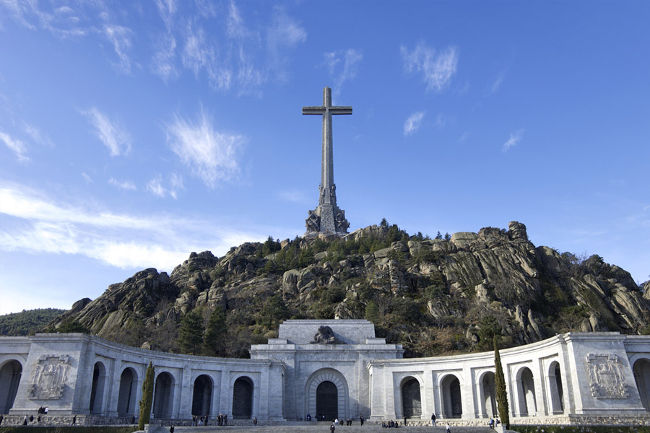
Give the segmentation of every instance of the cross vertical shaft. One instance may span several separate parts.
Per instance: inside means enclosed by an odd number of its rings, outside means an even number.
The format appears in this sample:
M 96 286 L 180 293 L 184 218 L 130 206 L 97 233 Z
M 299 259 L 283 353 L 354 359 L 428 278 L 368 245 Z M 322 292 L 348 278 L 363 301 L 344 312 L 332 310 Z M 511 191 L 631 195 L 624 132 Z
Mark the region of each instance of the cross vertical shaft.
M 331 90 L 328 86 L 323 89 L 323 106 L 309 106 L 303 107 L 302 114 L 307 115 L 322 115 L 322 143 L 321 182 L 319 188 L 319 204 L 316 210 L 310 211 L 310 215 L 307 221 L 307 232 L 346 233 L 349 223 L 345 219 L 344 212 L 336 206 L 335 184 L 333 178 L 332 115 L 347 115 L 352 114 L 352 108 L 348 106 L 332 106 L 331 99 Z

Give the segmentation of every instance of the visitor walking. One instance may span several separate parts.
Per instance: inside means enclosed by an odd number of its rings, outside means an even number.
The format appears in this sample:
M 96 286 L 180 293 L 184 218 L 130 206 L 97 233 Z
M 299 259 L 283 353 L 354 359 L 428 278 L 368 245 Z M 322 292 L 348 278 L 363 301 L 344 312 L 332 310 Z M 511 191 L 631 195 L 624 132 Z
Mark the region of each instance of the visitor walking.
M 333 433 L 335 432 L 335 426 L 333 422 L 330 426 L 330 432 Z
M 363 426 L 365 420 L 363 416 L 360 416 L 360 425 Z
M 436 424 L 436 417 L 435 413 L 432 413 L 431 418 L 432 426 L 435 426 Z
M 169 431 L 170 433 L 174 433 L 174 425 L 172 424 L 169 429 Z
M 451 433 L 451 429 L 449 424 L 447 421 L 446 426 L 446 433 Z

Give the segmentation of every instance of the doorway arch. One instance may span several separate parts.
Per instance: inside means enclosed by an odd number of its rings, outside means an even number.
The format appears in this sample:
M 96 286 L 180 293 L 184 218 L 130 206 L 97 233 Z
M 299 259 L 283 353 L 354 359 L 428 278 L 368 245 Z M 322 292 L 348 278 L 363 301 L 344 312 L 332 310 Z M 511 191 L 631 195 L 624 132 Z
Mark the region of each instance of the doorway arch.
M 252 417 L 254 385 L 251 379 L 246 376 L 241 376 L 235 380 L 233 388 L 233 399 L 232 414 L 234 419 L 249 419 Z
M 633 366 L 633 372 L 636 384 L 642 404 L 646 411 L 650 411 L 650 360 L 643 358 L 636 361 Z
M 323 381 L 317 386 L 316 393 L 316 414 L 317 420 L 321 420 L 332 421 L 338 418 L 338 390 L 335 384 L 329 381 Z
M 10 360 L 4 364 L 0 370 L 0 414 L 8 414 L 14 403 L 20 381 L 22 374 L 22 364 L 16 360 Z
M 118 416 L 123 417 L 135 415 L 135 405 L 137 389 L 137 374 L 133 368 L 128 367 L 123 370 L 120 379 L 118 405 Z
M 495 379 L 496 377 L 494 372 L 487 372 L 483 374 L 481 381 L 481 393 L 482 397 L 481 402 L 482 406 L 482 413 L 488 417 L 493 418 L 497 416 L 496 394 Z
M 89 409 L 91 414 L 101 414 L 103 410 L 103 398 L 106 375 L 106 370 L 104 364 L 98 361 L 94 364 L 90 399 L 89 404 Z
M 518 372 L 517 377 L 518 375 L 517 385 L 518 391 L 519 415 L 522 416 L 535 416 L 537 412 L 537 408 L 535 392 L 534 378 L 531 370 L 527 367 L 523 367 Z
M 336 413 L 339 419 L 346 419 L 349 417 L 348 408 L 348 388 L 346 379 L 339 371 L 329 368 L 325 368 L 315 371 L 308 379 L 305 386 L 305 402 L 304 413 L 317 417 L 318 415 L 317 407 L 318 395 L 318 388 L 324 382 L 329 382 L 335 386 L 336 390 L 336 404 L 337 406 Z M 325 386 L 331 389 L 330 384 Z
M 197 377 L 194 382 L 192 406 L 192 415 L 199 416 L 208 416 L 210 413 L 213 388 L 213 382 L 210 376 L 204 374 Z
M 153 409 L 154 418 L 163 419 L 172 417 L 172 406 L 174 390 L 174 378 L 169 372 L 161 372 L 157 377 L 155 383 Z
M 559 361 L 554 361 L 549 365 L 548 376 L 548 383 L 550 395 L 550 406 L 553 414 L 560 414 L 564 413 L 563 391 L 560 366 Z
M 402 381 L 401 391 L 402 405 L 402 413 L 404 418 L 420 418 L 422 414 L 421 402 L 420 383 L 416 378 L 409 376 Z
M 462 403 L 460 385 L 459 379 L 453 374 L 448 374 L 441 380 L 442 402 L 442 413 L 445 418 L 460 418 L 462 415 Z

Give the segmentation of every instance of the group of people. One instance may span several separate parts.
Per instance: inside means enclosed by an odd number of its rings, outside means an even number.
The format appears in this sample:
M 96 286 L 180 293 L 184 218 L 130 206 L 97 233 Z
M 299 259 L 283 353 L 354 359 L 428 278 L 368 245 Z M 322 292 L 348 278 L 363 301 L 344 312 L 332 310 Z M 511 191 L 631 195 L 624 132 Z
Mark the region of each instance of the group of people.
M 497 426 L 500 422 L 498 418 L 498 417 L 496 418 L 490 418 L 489 425 L 490 428 L 493 429 Z
M 196 426 L 201 425 L 207 426 L 208 424 L 208 416 L 201 416 L 199 417 L 195 415 L 193 415 L 192 418 L 192 426 Z
M 398 428 L 399 426 L 399 422 L 393 420 L 387 421 L 389 422 L 382 421 L 382 427 L 385 428 Z

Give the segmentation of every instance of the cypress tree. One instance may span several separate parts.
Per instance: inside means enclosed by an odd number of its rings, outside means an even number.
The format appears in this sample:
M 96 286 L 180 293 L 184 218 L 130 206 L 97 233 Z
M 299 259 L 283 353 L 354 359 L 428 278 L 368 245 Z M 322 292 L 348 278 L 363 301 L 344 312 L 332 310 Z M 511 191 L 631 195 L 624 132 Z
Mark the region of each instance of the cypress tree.
M 138 430 L 144 430 L 144 425 L 149 423 L 150 419 L 153 398 L 154 378 L 154 368 L 151 362 L 147 368 L 145 378 L 142 387 L 142 397 L 139 403 L 139 417 Z
M 498 413 L 501 422 L 506 429 L 510 428 L 509 419 L 509 410 L 505 379 L 502 367 L 497 341 L 497 335 L 494 335 L 493 339 L 495 363 L 495 387 Z

